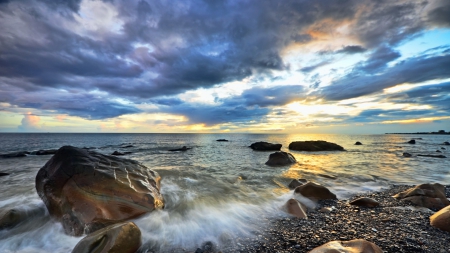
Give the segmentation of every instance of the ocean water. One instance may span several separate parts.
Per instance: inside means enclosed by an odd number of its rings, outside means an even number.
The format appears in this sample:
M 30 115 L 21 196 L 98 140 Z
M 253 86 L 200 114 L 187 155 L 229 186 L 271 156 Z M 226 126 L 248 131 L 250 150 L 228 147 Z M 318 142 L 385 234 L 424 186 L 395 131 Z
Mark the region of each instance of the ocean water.
M 394 184 L 415 184 L 433 182 L 450 184 L 450 146 L 440 145 L 445 141 L 450 141 L 450 136 L 446 135 L 281 135 L 241 134 L 51 134 L 44 133 L 18 134 L 0 134 L 0 154 L 21 151 L 34 151 L 42 149 L 56 149 L 65 145 L 80 147 L 95 147 L 97 152 L 110 154 L 114 151 L 133 152 L 123 157 L 138 161 L 159 173 L 162 177 L 161 190 L 166 202 L 165 209 L 153 212 L 133 220 L 141 229 L 143 240 L 142 252 L 194 250 L 206 242 L 211 242 L 218 248 L 239 242 L 239 238 L 260 236 L 261 230 L 269 219 L 286 215 L 280 208 L 289 198 L 297 197 L 286 187 L 293 178 L 303 178 L 319 183 L 327 187 L 341 199 L 345 199 L 356 193 L 380 190 Z M 16 208 L 29 211 L 32 218 L 11 229 L 0 230 L 0 252 L 70 252 L 82 237 L 65 236 L 61 225 L 50 218 L 34 187 L 35 177 L 38 171 L 52 156 L 48 155 L 39 156 L 29 155 L 21 158 L 0 159 L 0 172 L 11 173 L 0 178 L 0 209 Z M 283 144 L 282 151 L 290 152 L 298 162 L 292 166 L 272 167 L 264 165 L 271 153 L 254 151 L 247 146 L 258 141 L 264 141 Z M 291 151 L 287 148 L 291 141 L 324 140 L 336 143 L 346 148 L 345 152 L 305 152 Z M 416 157 L 416 154 L 443 154 L 449 158 Z M 171 152 L 167 150 L 184 146 L 193 148 L 184 152 Z M 413 138 L 420 138 L 415 145 L 406 143 Z M 402 157 L 403 151 L 415 155 L 410 158 Z M 226 139 L 230 142 L 217 142 L 216 139 Z M 353 145 L 357 141 L 363 142 L 361 146 Z M 126 145 L 133 145 L 128 148 L 120 148 Z

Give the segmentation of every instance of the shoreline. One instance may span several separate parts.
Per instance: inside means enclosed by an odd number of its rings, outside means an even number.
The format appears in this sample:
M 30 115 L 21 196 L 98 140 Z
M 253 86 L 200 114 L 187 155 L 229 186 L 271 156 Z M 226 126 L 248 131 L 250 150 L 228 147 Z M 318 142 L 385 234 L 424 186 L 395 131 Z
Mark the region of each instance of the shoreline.
M 237 238 L 234 246 L 219 250 L 219 252 L 307 252 L 330 241 L 339 240 L 346 241 L 356 239 L 364 239 L 374 243 L 385 252 L 414 252 L 445 253 L 450 249 L 450 233 L 431 227 L 429 217 L 435 212 L 425 208 L 413 209 L 411 204 L 397 200 L 391 196 L 415 186 L 411 185 L 393 185 L 388 189 L 355 195 L 347 199 L 319 201 L 314 211 L 308 210 L 308 219 L 302 219 L 294 217 L 283 217 L 270 220 L 268 226 L 262 227 L 263 231 L 258 232 L 256 238 Z M 360 197 L 369 197 L 378 201 L 381 206 L 372 208 L 352 206 L 348 205 L 350 201 Z M 335 206 L 332 212 L 326 213 L 318 211 L 323 207 L 330 207 Z M 212 250 L 198 248 L 196 253 L 217 252 Z M 450 197 L 450 185 L 445 185 L 446 197 Z

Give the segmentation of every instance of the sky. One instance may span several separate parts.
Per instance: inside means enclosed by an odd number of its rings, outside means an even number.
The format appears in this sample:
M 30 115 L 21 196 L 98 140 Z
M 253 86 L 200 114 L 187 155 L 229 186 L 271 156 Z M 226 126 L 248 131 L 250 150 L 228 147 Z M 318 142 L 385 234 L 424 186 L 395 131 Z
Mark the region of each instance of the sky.
M 0 132 L 115 132 L 138 133 L 326 133 L 361 134 L 450 130 L 450 0 L 444 0 L 206 0 L 0 0 Z

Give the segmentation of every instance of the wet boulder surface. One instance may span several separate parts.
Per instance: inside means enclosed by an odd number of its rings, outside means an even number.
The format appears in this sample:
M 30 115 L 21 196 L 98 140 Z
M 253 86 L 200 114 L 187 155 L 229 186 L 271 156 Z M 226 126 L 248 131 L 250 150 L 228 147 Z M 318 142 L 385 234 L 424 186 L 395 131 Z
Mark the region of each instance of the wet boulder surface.
M 45 204 L 51 216 L 55 218 L 61 222 L 67 234 L 78 236 L 84 233 L 90 233 L 106 226 L 134 218 L 164 206 L 163 198 L 160 192 L 160 176 L 155 172 L 135 161 L 102 154 L 96 152 L 64 145 L 55 154 L 39 171 L 36 177 L 36 191 Z

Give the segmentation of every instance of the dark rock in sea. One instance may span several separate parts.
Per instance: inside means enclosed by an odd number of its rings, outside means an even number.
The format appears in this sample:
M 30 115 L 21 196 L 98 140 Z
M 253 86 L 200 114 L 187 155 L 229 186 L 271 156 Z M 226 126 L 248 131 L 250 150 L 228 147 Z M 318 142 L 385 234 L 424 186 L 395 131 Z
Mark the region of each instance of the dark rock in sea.
M 434 210 L 438 210 L 448 205 L 450 205 L 450 201 L 446 198 L 445 189 L 443 185 L 436 183 L 432 184 L 421 184 L 407 190 L 399 193 L 393 196 L 396 199 L 410 202 L 418 206 L 422 206 Z
M 167 150 L 170 151 L 186 151 L 192 148 L 186 148 L 188 147 L 184 146 L 182 148 Z
M 132 145 L 126 145 L 124 146 L 119 147 L 121 148 L 130 148 L 135 146 Z
M 413 138 L 412 140 L 408 141 L 409 144 L 416 144 L 416 142 Z
M 425 157 L 440 158 L 448 158 L 446 156 L 442 155 L 426 155 L 418 154 L 417 156 Z
M 16 226 L 21 223 L 38 215 L 43 215 L 45 214 L 45 210 L 43 208 L 39 208 L 27 210 L 21 209 L 17 209 L 13 208 L 15 209 L 1 209 L 0 212 L 0 230 L 3 229 L 8 229 Z
M 330 253 L 345 252 L 354 253 L 358 252 L 363 253 L 383 253 L 382 249 L 375 244 L 366 240 L 362 239 L 356 239 L 349 241 L 331 241 L 308 252 L 311 253 Z
M 430 217 L 430 223 L 432 226 L 444 231 L 450 232 L 450 206 L 448 206 L 440 210 L 434 214 Z
M 447 150 L 443 147 L 441 147 L 442 150 Z
M 29 153 L 32 155 L 54 155 L 56 153 L 57 149 L 52 149 L 48 150 L 40 150 Z
M 97 230 L 106 226 L 134 218 L 164 206 L 163 198 L 160 192 L 160 176 L 155 172 L 135 161 L 101 154 L 96 152 L 68 146 L 64 146 L 58 150 L 54 156 L 40 169 L 36 177 L 36 191 L 45 204 L 51 216 L 61 222 L 66 233 L 77 236 Z
M 296 141 L 289 144 L 289 149 L 299 151 L 343 151 L 344 149 L 343 147 L 337 144 L 324 141 Z
M 411 138 L 414 140 L 423 140 L 423 138 Z
M 228 140 L 224 139 L 219 139 L 215 141 L 222 142 L 228 142 Z
M 445 145 L 450 145 L 450 142 L 446 141 L 442 144 Z
M 269 155 L 269 159 L 265 164 L 269 166 L 284 166 L 292 164 L 296 162 L 296 159 L 289 153 L 281 151 L 277 152 L 276 152 Z
M 437 151 L 436 152 L 441 153 L 443 152 L 439 150 L 435 150 Z
M 20 152 L 16 152 L 4 154 L 0 154 L 0 157 L 3 158 L 9 158 L 24 157 L 29 154 L 31 153 L 27 151 L 18 151 Z
M 356 199 L 350 202 L 350 205 L 354 205 L 364 207 L 376 207 L 380 205 L 379 202 L 371 198 L 366 197 L 362 197 L 357 199 Z
M 3 176 L 11 175 L 9 173 L 1 172 L 0 173 L 0 177 Z
M 293 179 L 288 186 L 291 189 L 295 189 L 297 187 L 302 185 L 308 181 L 305 179 Z
M 253 150 L 260 151 L 276 151 L 281 149 L 282 145 L 283 144 L 274 144 L 266 142 L 258 142 L 251 144 L 249 147 L 253 149 Z
M 362 143 L 358 141 L 353 145 L 362 145 Z
M 292 198 L 288 200 L 283 207 L 284 210 L 288 213 L 298 218 L 302 218 L 307 219 L 307 207 L 303 204 L 297 200 L 293 198 Z
M 403 153 L 403 157 L 411 157 L 413 156 L 409 153 L 405 152 Z
M 106 227 L 88 235 L 81 240 L 73 249 L 72 253 L 92 253 L 96 252 L 101 253 L 111 252 L 120 253 L 134 253 L 138 250 L 141 245 L 141 232 L 139 228 L 132 222 L 128 222 L 126 223 L 122 223 L 116 224 Z
M 117 156 L 121 156 L 130 154 L 133 152 L 124 152 L 114 151 L 111 155 Z
M 307 182 L 307 183 L 297 187 L 294 192 L 302 195 L 305 197 L 310 198 L 316 200 L 320 200 L 337 199 L 335 194 L 334 194 L 327 188 L 319 184 L 312 182 Z

